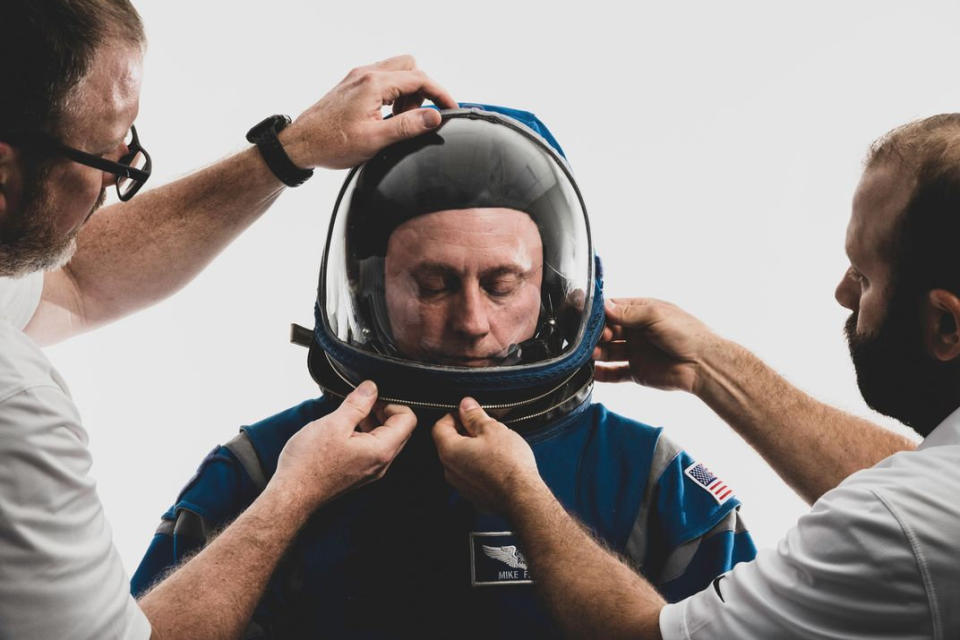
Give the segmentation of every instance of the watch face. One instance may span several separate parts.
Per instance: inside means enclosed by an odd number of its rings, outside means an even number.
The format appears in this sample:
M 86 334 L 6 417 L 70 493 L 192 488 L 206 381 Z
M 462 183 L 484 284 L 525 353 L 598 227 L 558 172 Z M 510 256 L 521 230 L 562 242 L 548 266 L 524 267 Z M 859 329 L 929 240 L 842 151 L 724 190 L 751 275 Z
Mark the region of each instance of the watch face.
M 246 137 L 249 142 L 255 143 L 265 135 L 271 133 L 276 134 L 285 128 L 291 121 L 290 117 L 285 115 L 273 115 L 266 118 L 252 127 Z

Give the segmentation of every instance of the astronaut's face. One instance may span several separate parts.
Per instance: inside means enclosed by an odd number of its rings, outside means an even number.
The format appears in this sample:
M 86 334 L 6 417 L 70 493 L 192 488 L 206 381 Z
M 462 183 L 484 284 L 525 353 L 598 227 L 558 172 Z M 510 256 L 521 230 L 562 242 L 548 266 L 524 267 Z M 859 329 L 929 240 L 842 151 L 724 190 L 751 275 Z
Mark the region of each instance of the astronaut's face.
M 385 260 L 385 295 L 391 328 L 395 343 L 401 353 L 410 359 L 437 364 L 474 367 L 495 366 L 509 353 L 511 346 L 533 337 L 539 319 L 543 261 L 543 252 L 539 230 L 528 214 L 500 207 L 440 211 L 416 217 L 397 227 L 389 238 Z

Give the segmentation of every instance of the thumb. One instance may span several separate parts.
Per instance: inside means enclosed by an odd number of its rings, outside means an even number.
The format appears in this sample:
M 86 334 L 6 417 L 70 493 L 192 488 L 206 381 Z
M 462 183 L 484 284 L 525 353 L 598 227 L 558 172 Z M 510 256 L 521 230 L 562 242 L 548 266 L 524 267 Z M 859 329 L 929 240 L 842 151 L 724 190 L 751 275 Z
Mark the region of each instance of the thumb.
M 328 415 L 328 420 L 344 431 L 353 431 L 370 413 L 377 399 L 377 387 L 372 381 L 368 380 L 362 383 L 348 395 L 337 409 Z
M 495 421 L 486 414 L 486 413 L 476 400 L 470 397 L 465 397 L 461 402 L 459 408 L 459 414 L 460 420 L 466 432 L 471 436 L 479 435 L 483 430 L 486 424 Z
M 388 125 L 386 145 L 420 135 L 439 126 L 442 119 L 438 111 L 430 108 L 422 108 L 403 112 L 384 121 Z

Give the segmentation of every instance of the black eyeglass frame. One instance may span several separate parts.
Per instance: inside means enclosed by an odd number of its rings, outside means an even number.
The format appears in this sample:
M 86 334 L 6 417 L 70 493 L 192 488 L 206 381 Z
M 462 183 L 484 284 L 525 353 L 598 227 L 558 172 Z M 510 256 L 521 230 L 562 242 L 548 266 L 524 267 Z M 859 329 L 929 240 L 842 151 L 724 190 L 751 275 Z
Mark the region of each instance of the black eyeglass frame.
M 66 145 L 48 134 L 41 132 L 4 134 L 0 133 L 0 139 L 15 143 L 26 142 L 34 144 L 48 151 L 52 151 L 81 164 L 114 174 L 119 178 L 115 184 L 120 201 L 127 201 L 135 195 L 151 175 L 152 163 L 149 153 L 141 146 L 135 126 L 131 125 L 131 139 L 128 145 L 128 151 L 115 162 Z M 145 161 L 142 170 L 129 165 L 138 153 L 142 153 Z M 126 191 L 121 190 L 119 177 L 131 180 L 133 184 Z

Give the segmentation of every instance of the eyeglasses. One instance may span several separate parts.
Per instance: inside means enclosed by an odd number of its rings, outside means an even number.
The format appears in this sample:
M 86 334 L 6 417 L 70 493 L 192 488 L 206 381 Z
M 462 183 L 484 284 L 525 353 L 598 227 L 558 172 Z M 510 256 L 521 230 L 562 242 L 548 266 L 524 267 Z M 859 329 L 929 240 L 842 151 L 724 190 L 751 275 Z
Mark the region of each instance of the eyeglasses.
M 66 145 L 44 132 L 0 134 L 0 139 L 15 143 L 21 142 L 30 144 L 41 149 L 59 154 L 75 162 L 114 174 L 117 178 L 116 183 L 117 194 L 121 201 L 127 201 L 135 195 L 151 175 L 152 164 L 150 156 L 141 145 L 135 127 L 132 124 L 124 143 L 128 151 L 115 162 Z

